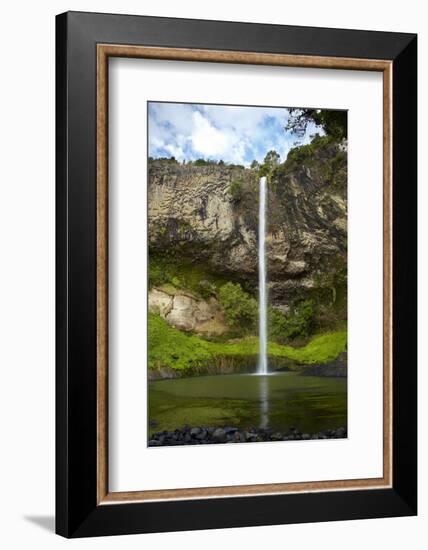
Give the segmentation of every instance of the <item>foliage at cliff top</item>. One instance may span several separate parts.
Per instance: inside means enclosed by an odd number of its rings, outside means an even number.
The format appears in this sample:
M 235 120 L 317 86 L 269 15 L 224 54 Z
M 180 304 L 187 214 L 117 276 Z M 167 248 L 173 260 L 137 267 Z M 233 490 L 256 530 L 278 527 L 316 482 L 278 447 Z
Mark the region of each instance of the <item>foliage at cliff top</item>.
M 343 110 L 329 110 L 317 109 L 289 108 L 289 118 L 285 130 L 291 132 L 300 137 L 305 135 L 308 125 L 312 123 L 321 128 L 327 136 L 340 140 L 347 138 L 347 111 Z
M 206 341 L 194 335 L 186 334 L 170 326 L 159 315 L 149 314 L 148 320 L 149 342 L 149 350 L 148 365 L 150 369 L 168 367 L 177 370 L 191 370 L 198 367 L 209 366 L 211 362 L 217 358 L 236 358 L 257 357 L 259 349 L 258 337 L 249 337 L 236 341 L 223 343 Z M 345 330 L 322 334 L 315 337 L 304 347 L 296 348 L 289 346 L 284 346 L 274 343 L 269 343 L 268 354 L 270 358 L 283 358 L 303 364 L 320 364 L 330 362 L 346 349 L 347 335 Z
M 339 141 L 335 138 L 329 135 L 321 136 L 316 134 L 310 143 L 296 147 L 290 150 L 285 162 L 278 165 L 271 173 L 271 178 L 275 186 L 278 181 L 286 182 L 288 176 L 293 173 L 296 174 L 309 170 L 313 179 L 324 185 L 337 190 L 346 188 L 347 180 L 347 164 L 346 141 Z

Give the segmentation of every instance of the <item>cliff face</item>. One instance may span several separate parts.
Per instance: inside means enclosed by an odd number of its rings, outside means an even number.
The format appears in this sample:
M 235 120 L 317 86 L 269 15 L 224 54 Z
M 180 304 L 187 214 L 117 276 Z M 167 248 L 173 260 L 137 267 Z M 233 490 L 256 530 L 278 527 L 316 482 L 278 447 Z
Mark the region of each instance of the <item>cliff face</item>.
M 291 299 L 297 296 L 303 297 L 309 292 L 328 291 L 334 300 L 337 287 L 344 284 L 346 276 L 347 222 L 346 169 L 346 154 L 343 149 L 334 144 L 308 150 L 302 148 L 288 158 L 286 163 L 277 167 L 268 179 L 267 224 L 267 259 L 270 303 L 286 312 Z M 258 229 L 258 170 L 220 165 L 195 166 L 178 164 L 172 161 L 152 160 L 149 164 L 149 240 L 150 252 L 179 258 L 184 257 L 205 266 L 207 270 L 227 276 L 239 281 L 248 288 L 254 290 L 258 283 L 257 235 Z

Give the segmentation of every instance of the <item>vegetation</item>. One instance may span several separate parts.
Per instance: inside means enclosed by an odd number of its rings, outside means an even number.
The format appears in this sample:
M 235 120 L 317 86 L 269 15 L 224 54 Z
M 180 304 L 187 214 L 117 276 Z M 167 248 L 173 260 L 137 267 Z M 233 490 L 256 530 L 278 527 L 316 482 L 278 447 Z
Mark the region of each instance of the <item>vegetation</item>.
M 228 190 L 233 202 L 237 203 L 241 201 L 243 196 L 244 190 L 243 188 L 244 182 L 243 178 L 240 178 L 233 180 L 230 185 Z
M 165 285 L 170 284 L 177 289 L 187 289 L 197 296 L 205 299 L 217 295 L 219 288 L 227 282 L 222 276 L 208 272 L 202 266 L 184 258 L 180 258 L 180 262 L 175 261 L 174 258 L 161 257 L 150 252 L 149 259 L 149 287 Z
M 259 169 L 260 166 L 258 161 L 255 158 L 251 163 L 250 168 L 253 169 Z
M 148 320 L 149 350 L 149 368 L 154 369 L 162 367 L 167 367 L 177 370 L 190 370 L 212 365 L 216 360 L 224 361 L 242 358 L 257 357 L 259 349 L 258 338 L 250 336 L 235 342 L 212 342 L 204 340 L 198 336 L 184 333 L 170 326 L 159 315 L 149 314 Z M 330 362 L 346 349 L 346 331 L 342 330 L 315 336 L 306 346 L 297 348 L 270 342 L 268 346 L 268 354 L 270 358 L 285 359 L 301 364 L 320 364 Z
M 218 298 L 224 312 L 226 321 L 231 328 L 245 333 L 255 329 L 258 317 L 258 305 L 257 301 L 244 291 L 239 283 L 228 282 L 220 288 Z
M 174 156 L 170 156 L 172 157 L 158 157 L 155 159 L 153 157 L 149 157 L 148 159 L 150 163 L 151 162 L 155 160 L 157 161 L 169 162 L 174 164 L 178 164 L 178 162 Z
M 340 141 L 347 138 L 347 111 L 333 110 L 309 109 L 290 108 L 289 111 L 289 118 L 285 129 L 295 134 L 300 137 L 305 134 L 308 124 L 311 122 L 322 129 L 326 135 Z
M 328 135 L 322 136 L 316 134 L 310 143 L 291 149 L 288 154 L 286 161 L 278 166 L 271 177 L 277 183 L 278 178 L 287 181 L 287 175 L 292 171 L 306 169 L 311 170 L 312 175 L 325 185 L 332 187 L 339 187 L 346 185 L 347 163 L 347 155 L 345 151 L 340 150 L 337 146 L 337 140 L 333 137 Z
M 268 331 L 270 339 L 277 342 L 283 343 L 298 337 L 307 337 L 311 335 L 313 331 L 315 320 L 316 308 L 314 300 L 310 299 L 299 301 L 287 316 L 276 309 L 269 307 L 268 312 Z
M 208 271 L 191 249 L 172 250 L 166 246 L 162 256 L 149 252 L 149 287 L 160 286 L 166 291 L 170 287 L 172 294 L 178 289 L 187 290 L 204 300 L 215 296 L 223 312 L 227 332 L 211 339 L 180 331 L 170 326 L 158 316 L 149 315 L 149 364 L 151 368 L 165 366 L 175 369 L 190 369 L 208 365 L 214 361 L 251 358 L 256 358 L 258 353 L 258 304 L 255 294 L 255 282 L 244 279 L 231 282 L 227 276 Z M 314 134 L 310 143 L 292 148 L 284 162 L 280 162 L 280 155 L 274 150 L 269 150 L 262 163 L 253 160 L 250 171 L 232 170 L 227 191 L 234 208 L 234 215 L 242 217 L 248 227 L 257 229 L 258 176 L 269 177 L 270 193 L 276 194 L 275 199 L 282 200 L 281 189 L 285 188 L 292 178 L 308 177 L 323 186 L 340 188 L 339 198 L 346 184 L 347 152 L 337 145 L 347 137 L 346 112 L 309 109 L 291 109 L 286 129 L 299 136 L 303 135 L 309 123 L 314 123 L 324 135 Z M 275 359 L 285 359 L 305 364 L 328 362 L 336 357 L 346 347 L 346 331 L 337 329 L 346 323 L 347 309 L 347 279 L 346 250 L 332 258 L 323 258 L 318 271 L 314 274 L 315 284 L 313 288 L 298 289 L 287 294 L 289 309 L 286 313 L 270 306 L 268 312 L 269 356 Z M 183 240 L 192 243 L 191 227 L 184 226 L 185 221 L 177 220 L 177 227 L 165 227 L 166 243 L 172 231 L 184 235 Z M 196 166 L 223 166 L 234 169 L 244 167 L 228 163 L 200 158 L 186 163 Z M 274 207 L 271 220 L 272 226 L 281 224 L 275 217 Z M 163 159 L 176 164 L 176 158 Z M 307 345 L 296 348 L 296 343 Z
M 274 150 L 270 150 L 266 155 L 263 162 L 259 167 L 259 177 L 265 176 L 267 177 L 271 177 L 278 166 L 280 162 L 280 155 Z
M 198 297 L 205 299 L 212 297 L 217 298 L 224 313 L 225 320 L 230 330 L 229 336 L 241 337 L 251 335 L 257 335 L 258 313 L 258 303 L 255 297 L 243 289 L 241 284 L 229 281 L 221 275 L 208 272 L 203 266 L 181 258 L 181 262 L 175 262 L 173 258 L 159 257 L 150 253 L 149 270 L 149 288 L 154 286 L 161 287 L 166 293 L 170 287 L 172 295 L 177 289 L 187 290 Z M 268 310 L 268 331 L 270 340 L 282 344 L 296 340 L 306 340 L 317 331 L 328 328 L 333 330 L 337 327 L 339 319 L 346 319 L 346 287 L 341 279 L 332 276 L 329 286 L 316 294 L 297 296 L 291 304 L 289 313 L 286 314 L 270 306 Z
M 192 162 L 196 166 L 204 166 L 212 164 L 216 164 L 214 161 L 214 163 L 209 161 L 202 158 L 200 158 Z
M 180 370 L 185 369 L 190 369 L 195 366 L 208 362 L 212 357 L 212 353 L 209 347 L 210 343 L 199 338 L 193 335 L 188 335 L 175 328 L 171 327 L 160 316 L 149 313 L 148 320 L 148 334 L 149 350 L 148 364 L 149 368 L 167 367 Z
M 315 325 L 316 307 L 315 301 L 311 299 L 305 299 L 296 302 L 287 316 L 270 306 L 268 310 L 268 329 L 269 337 L 273 342 L 285 343 L 296 338 L 307 338 L 312 334 Z M 232 330 L 240 335 L 257 334 L 258 308 L 258 303 L 256 299 L 244 291 L 239 283 L 228 282 L 220 288 L 218 295 L 219 301 L 225 315 L 226 322 Z

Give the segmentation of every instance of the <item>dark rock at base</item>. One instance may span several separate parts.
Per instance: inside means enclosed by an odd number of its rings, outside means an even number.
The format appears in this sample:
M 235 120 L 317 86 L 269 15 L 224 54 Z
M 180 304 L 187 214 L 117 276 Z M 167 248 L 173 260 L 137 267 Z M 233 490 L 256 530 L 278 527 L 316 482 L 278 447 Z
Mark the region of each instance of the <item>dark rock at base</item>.
M 230 434 L 234 433 L 238 431 L 238 428 L 234 427 L 233 427 L 228 426 L 224 428 L 224 430 L 226 434 Z
M 340 427 L 336 429 L 328 429 L 313 434 L 303 433 L 296 427 L 291 427 L 287 433 L 283 432 L 274 431 L 268 428 L 252 428 L 240 431 L 238 428 L 229 426 L 224 428 L 204 427 L 197 426 L 193 427 L 186 426 L 181 429 L 176 429 L 173 431 L 164 431 L 151 434 L 148 444 L 151 447 L 166 446 L 189 445 L 253 442 L 287 441 L 306 440 L 332 439 L 347 438 L 347 427 Z
M 213 433 L 212 436 L 215 441 L 220 442 L 225 442 L 227 438 L 226 439 L 226 434 L 225 430 L 221 428 L 217 428 Z
M 347 377 L 347 352 L 342 352 L 335 360 L 325 364 L 309 365 L 302 367 L 300 374 L 309 376 L 332 377 L 338 377 L 342 378 Z
M 202 430 L 199 434 L 196 435 L 196 439 L 201 440 L 202 440 L 206 439 L 208 434 L 206 430 Z

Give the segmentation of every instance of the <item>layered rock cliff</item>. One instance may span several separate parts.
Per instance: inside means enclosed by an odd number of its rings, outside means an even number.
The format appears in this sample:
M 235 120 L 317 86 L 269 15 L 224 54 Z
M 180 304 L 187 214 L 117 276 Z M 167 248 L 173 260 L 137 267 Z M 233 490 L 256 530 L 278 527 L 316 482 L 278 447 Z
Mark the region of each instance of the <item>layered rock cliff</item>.
M 321 143 L 292 150 L 286 162 L 273 170 L 268 179 L 267 259 L 270 303 L 286 313 L 293 300 L 314 294 L 334 303 L 338 292 L 343 292 L 346 286 L 347 212 L 346 151 L 344 145 Z M 241 282 L 245 288 L 254 291 L 258 285 L 257 254 L 258 202 L 258 170 L 217 164 L 203 166 L 185 165 L 166 160 L 151 160 L 149 164 L 148 213 L 150 254 L 166 256 L 180 261 L 184 258 L 196 264 L 203 265 L 207 270 Z

